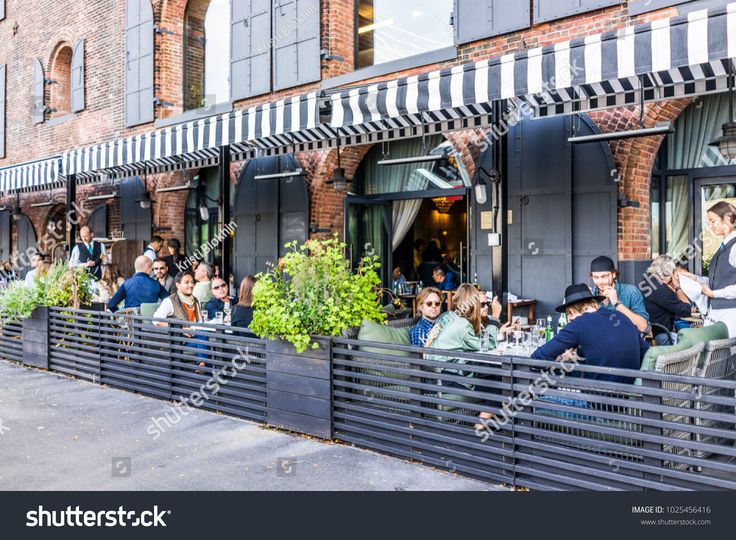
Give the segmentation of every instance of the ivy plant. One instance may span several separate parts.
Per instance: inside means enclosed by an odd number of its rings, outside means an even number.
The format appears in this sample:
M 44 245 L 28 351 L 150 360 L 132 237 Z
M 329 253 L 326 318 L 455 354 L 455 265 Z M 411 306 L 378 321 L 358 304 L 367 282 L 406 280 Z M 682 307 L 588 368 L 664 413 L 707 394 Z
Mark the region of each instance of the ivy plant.
M 364 257 L 354 271 L 344 256 L 346 245 L 334 237 L 327 240 L 310 240 L 299 246 L 294 242 L 285 245 L 289 252 L 266 272 L 258 275 L 258 280 L 253 291 L 253 320 L 249 327 L 259 337 L 273 339 L 277 337 L 292 343 L 298 352 L 319 347 L 310 337 L 315 335 L 338 336 L 345 329 L 357 326 L 365 319 L 375 322 L 382 322 L 386 316 L 381 310 L 379 298 L 381 280 L 376 271 L 381 267 L 376 257 Z

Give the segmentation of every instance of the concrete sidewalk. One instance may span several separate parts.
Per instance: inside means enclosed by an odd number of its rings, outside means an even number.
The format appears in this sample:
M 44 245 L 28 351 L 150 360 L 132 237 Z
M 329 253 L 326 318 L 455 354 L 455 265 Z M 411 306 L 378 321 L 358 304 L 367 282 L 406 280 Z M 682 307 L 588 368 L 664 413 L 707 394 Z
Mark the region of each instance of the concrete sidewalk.
M 152 417 L 160 417 L 172 406 L 167 402 L 0 362 L 0 490 L 396 490 L 499 490 L 505 488 L 377 454 L 366 450 L 304 438 L 264 428 L 254 423 L 203 411 L 192 411 L 155 440 L 146 432 Z

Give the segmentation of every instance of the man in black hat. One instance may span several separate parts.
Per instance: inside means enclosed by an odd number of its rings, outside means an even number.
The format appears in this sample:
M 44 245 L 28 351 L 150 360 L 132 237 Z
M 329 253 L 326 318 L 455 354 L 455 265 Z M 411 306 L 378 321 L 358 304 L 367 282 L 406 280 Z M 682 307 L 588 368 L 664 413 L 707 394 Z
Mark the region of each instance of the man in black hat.
M 593 293 L 604 297 L 603 305 L 606 309 L 618 311 L 626 316 L 636 327 L 641 333 L 647 333 L 649 326 L 649 316 L 646 310 L 642 293 L 635 285 L 620 283 L 618 279 L 618 271 L 612 259 L 601 255 L 593 260 L 590 267 L 591 277 L 594 284 Z
M 565 313 L 569 322 L 553 339 L 533 352 L 532 359 L 556 360 L 560 357 L 570 356 L 583 358 L 585 366 L 596 366 L 625 369 L 639 369 L 644 355 L 649 348 L 632 322 L 622 312 L 609 310 L 599 304 L 607 298 L 600 296 L 594 296 L 586 284 L 579 284 L 566 287 L 564 303 L 556 308 L 558 312 Z M 585 373 L 585 378 L 629 384 L 633 383 L 633 378 L 596 373 Z

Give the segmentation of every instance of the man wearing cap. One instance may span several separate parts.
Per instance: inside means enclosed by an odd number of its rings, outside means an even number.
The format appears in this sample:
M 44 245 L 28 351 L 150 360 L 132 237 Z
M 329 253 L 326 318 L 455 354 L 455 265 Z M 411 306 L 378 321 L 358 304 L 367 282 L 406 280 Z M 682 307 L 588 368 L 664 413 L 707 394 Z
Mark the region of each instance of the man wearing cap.
M 649 316 L 646 310 L 642 293 L 634 284 L 623 284 L 618 281 L 618 272 L 612 259 L 605 256 L 601 256 L 594 259 L 591 263 L 590 272 L 594 285 L 592 294 L 604 297 L 602 307 L 609 310 L 614 310 L 623 314 L 635 325 L 639 332 L 646 333 L 649 327 Z
M 572 358 L 584 358 L 583 365 L 625 369 L 640 369 L 641 362 L 649 346 L 643 339 L 637 328 L 622 311 L 612 311 L 599 304 L 607 298 L 603 296 L 594 296 L 586 284 L 579 284 L 566 287 L 564 303 L 556 308 L 557 312 L 566 313 L 568 324 L 551 340 L 532 353 L 532 359 L 553 360 Z M 585 378 L 628 384 L 634 383 L 632 378 L 598 373 L 585 373 Z

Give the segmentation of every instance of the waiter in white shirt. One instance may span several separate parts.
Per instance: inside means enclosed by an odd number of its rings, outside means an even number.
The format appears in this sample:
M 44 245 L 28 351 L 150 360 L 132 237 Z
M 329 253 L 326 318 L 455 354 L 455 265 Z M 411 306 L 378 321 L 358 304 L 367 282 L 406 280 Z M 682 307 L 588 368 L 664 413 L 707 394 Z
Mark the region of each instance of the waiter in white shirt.
M 722 321 L 729 327 L 729 337 L 736 337 L 736 208 L 728 202 L 720 201 L 708 209 L 707 216 L 713 234 L 718 237 L 722 237 L 723 241 L 710 262 L 708 283 L 702 285 L 702 293 L 711 300 L 707 323 Z
M 84 267 L 95 279 L 99 280 L 101 276 L 101 265 L 108 260 L 105 247 L 101 242 L 94 241 L 92 230 L 87 226 L 80 228 L 80 235 L 82 242 L 75 245 L 71 253 L 69 264 L 71 268 Z

